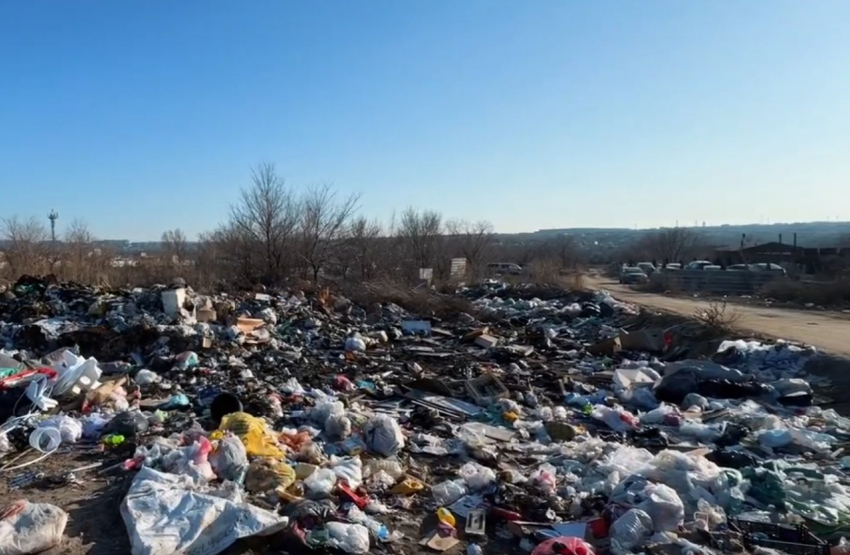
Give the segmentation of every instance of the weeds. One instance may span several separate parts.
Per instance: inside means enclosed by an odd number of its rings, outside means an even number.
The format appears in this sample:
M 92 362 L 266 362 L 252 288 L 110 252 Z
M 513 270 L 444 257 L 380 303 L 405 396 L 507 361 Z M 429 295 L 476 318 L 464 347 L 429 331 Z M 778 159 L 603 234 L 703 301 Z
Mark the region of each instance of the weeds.
M 726 301 L 715 301 L 710 303 L 706 309 L 697 309 L 694 316 L 697 320 L 709 329 L 719 332 L 730 332 L 741 318 L 741 313 L 731 309 Z

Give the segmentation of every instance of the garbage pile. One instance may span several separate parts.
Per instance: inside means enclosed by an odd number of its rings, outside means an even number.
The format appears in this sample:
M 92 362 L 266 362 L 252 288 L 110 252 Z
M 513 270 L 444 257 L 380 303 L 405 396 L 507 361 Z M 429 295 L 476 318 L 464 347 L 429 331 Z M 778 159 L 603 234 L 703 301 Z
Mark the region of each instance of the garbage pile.
M 32 469 L 77 449 L 97 446 L 103 461 L 76 471 L 79 476 L 126 476 L 130 484 L 120 509 L 133 555 L 216 554 L 243 537 L 264 536 L 269 549 L 361 554 L 391 548 L 399 552 L 527 552 L 536 555 L 640 552 L 655 546 L 672 546 L 682 552 L 717 553 L 760 548 L 795 553 L 823 553 L 850 528 L 850 457 L 842 454 L 850 435 L 850 419 L 819 407 L 804 368 L 817 354 L 812 348 L 734 340 L 723 342 L 711 360 L 681 359 L 681 337 L 664 329 L 631 327 L 639 312 L 604 293 L 571 292 L 490 282 L 457 291 L 470 308 L 448 319 L 412 313 L 390 302 L 363 306 L 325 290 L 309 295 L 295 291 L 200 295 L 180 281 L 166 287 L 109 291 L 24 277 L 0 298 L 0 471 L 10 491 L 33 486 Z M 0 514 L 0 554 L 34 553 L 61 544 L 68 516 L 63 507 L 21 499 Z

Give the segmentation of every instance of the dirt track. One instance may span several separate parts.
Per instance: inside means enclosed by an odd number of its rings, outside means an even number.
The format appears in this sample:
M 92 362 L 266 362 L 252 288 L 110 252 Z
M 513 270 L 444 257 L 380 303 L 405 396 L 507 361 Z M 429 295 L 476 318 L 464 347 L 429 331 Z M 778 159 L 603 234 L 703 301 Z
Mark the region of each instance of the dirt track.
M 819 349 L 835 355 L 850 357 L 850 321 L 845 314 L 836 313 L 799 311 L 790 309 L 771 308 L 739 305 L 734 305 L 734 311 L 741 315 L 735 327 L 756 333 L 813 345 Z M 586 284 L 592 288 L 608 290 L 617 298 L 623 301 L 683 315 L 693 315 L 699 308 L 708 308 L 709 302 L 693 299 L 660 295 L 635 291 L 608 278 L 596 276 L 585 276 Z

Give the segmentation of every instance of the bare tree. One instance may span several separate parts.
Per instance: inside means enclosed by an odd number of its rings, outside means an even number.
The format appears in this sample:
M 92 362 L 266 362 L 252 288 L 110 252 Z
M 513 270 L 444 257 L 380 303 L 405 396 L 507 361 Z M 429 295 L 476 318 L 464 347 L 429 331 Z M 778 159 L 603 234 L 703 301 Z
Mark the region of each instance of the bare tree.
M 184 232 L 179 228 L 163 232 L 161 239 L 163 246 L 163 252 L 166 258 L 171 262 L 175 261 L 181 264 L 187 259 L 188 251 L 188 241 Z
M 274 282 L 283 278 L 286 261 L 286 256 L 299 222 L 299 206 L 291 191 L 285 187 L 284 181 L 277 173 L 274 164 L 265 163 L 252 170 L 253 187 L 242 191 L 239 202 L 231 208 L 230 223 L 221 230 L 227 238 L 227 244 L 233 247 L 250 249 L 252 267 L 255 264 L 257 272 L 263 281 Z M 242 254 L 234 253 L 237 258 Z
M 683 262 L 693 257 L 702 245 L 702 235 L 690 229 L 677 227 L 652 232 L 641 240 L 638 245 L 639 250 L 646 256 L 661 263 L 668 262 Z
M 321 272 L 333 257 L 343 246 L 341 240 L 346 230 L 348 221 L 356 209 L 359 196 L 353 194 L 345 199 L 337 199 L 337 194 L 330 185 L 325 184 L 308 190 L 301 201 L 301 216 L 298 229 L 300 245 L 299 254 L 308 265 L 314 282 L 318 281 Z
M 21 220 L 16 216 L 2 220 L 0 227 L 0 236 L 5 242 L 3 249 L 10 276 L 14 278 L 26 273 L 35 274 L 43 273 L 49 266 L 49 250 L 47 246 L 48 233 L 44 225 L 33 217 L 27 220 Z
M 388 253 L 380 251 L 380 242 L 382 238 L 382 225 L 376 220 L 369 221 L 366 217 L 359 217 L 352 221 L 348 230 L 345 251 L 346 256 L 356 267 L 360 279 L 364 281 L 374 279 L 379 260 Z M 390 247 L 387 243 L 384 247 Z
M 580 259 L 580 250 L 578 244 L 573 236 L 563 234 L 549 243 L 560 270 L 575 268 Z
M 398 236 L 402 241 L 409 261 L 416 265 L 414 269 L 419 268 L 433 268 L 437 261 L 442 243 L 442 216 L 439 212 L 427 210 L 421 212 L 409 207 L 401 216 L 398 232 Z
M 63 259 L 63 273 L 65 278 L 81 281 L 91 282 L 93 278 L 92 271 L 92 258 L 95 253 L 93 244 L 95 239 L 86 222 L 75 218 L 65 232 L 65 255 Z
M 485 260 L 493 242 L 493 225 L 486 221 L 480 221 L 473 223 L 461 220 L 447 222 L 446 226 L 447 232 L 458 242 L 459 248 L 469 265 L 468 272 L 473 276 L 477 276 L 483 268 Z

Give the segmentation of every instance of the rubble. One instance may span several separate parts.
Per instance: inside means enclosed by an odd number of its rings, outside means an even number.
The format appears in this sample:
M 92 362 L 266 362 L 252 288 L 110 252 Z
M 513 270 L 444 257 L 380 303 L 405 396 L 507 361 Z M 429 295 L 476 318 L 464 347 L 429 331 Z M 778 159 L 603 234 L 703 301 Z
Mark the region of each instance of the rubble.
M 688 333 L 646 322 L 636 309 L 601 293 L 571 292 L 490 282 L 457 291 L 471 306 L 451 319 L 413 313 L 391 303 L 366 307 L 324 291 L 312 297 L 297 291 L 200 295 L 187 284 L 132 290 L 91 289 L 29 277 L 13 287 L 16 295 L 0 300 L 0 469 L 10 486 L 36 488 L 39 478 L 12 473 L 25 467 L 34 472 L 75 452 L 94 450 L 104 461 L 52 479 L 68 486 L 107 477 L 127 477 L 129 487 L 120 506 L 131 554 L 160 555 L 181 552 L 215 555 L 242 538 L 261 535 L 271 550 L 370 552 L 385 544 L 400 552 L 464 550 L 471 553 L 515 551 L 580 555 L 631 553 L 665 548 L 703 553 L 731 552 L 734 543 L 815 555 L 771 539 L 774 525 L 792 525 L 806 544 L 820 549 L 850 532 L 850 458 L 842 455 L 850 434 L 850 419 L 816 405 L 817 393 L 804 364 L 819 355 L 810 347 L 730 339 L 719 344 L 710 360 L 689 357 Z M 0 516 L 0 552 L 28 553 L 60 542 L 67 518 L 62 507 L 22 501 Z M 56 521 L 22 529 L 25 508 Z

